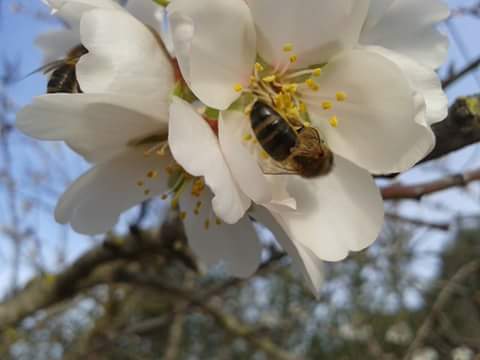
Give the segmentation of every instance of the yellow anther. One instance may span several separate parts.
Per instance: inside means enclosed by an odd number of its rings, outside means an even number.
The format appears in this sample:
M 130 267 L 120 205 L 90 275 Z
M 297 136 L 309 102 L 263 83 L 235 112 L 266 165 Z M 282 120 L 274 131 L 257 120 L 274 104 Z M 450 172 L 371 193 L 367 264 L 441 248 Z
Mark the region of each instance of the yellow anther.
M 253 139 L 251 138 L 253 138 L 251 134 L 246 134 L 243 136 L 243 140 L 245 141 L 249 141 Z
M 296 84 L 286 84 L 282 85 L 282 91 L 292 93 L 290 94 L 294 94 L 296 93 L 298 89 L 298 85 Z
M 326 101 L 322 102 L 322 108 L 325 110 L 329 110 L 333 108 L 333 105 L 331 101 Z
M 266 82 L 267 83 L 271 83 L 275 81 L 276 80 L 276 76 L 274 75 L 269 75 L 271 76 L 267 76 L 262 79 L 262 81 Z
M 337 101 L 342 102 L 347 100 L 347 94 L 344 92 L 338 92 L 337 91 L 336 96 Z
M 186 219 L 187 215 L 187 213 L 185 212 L 181 212 L 179 215 L 180 220 L 184 221 Z
M 285 43 L 283 47 L 283 51 L 285 52 L 289 52 L 293 50 L 293 44 L 291 43 Z
M 317 69 L 313 69 L 312 73 L 313 75 L 318 77 L 319 76 L 321 75 L 322 71 L 322 69 L 320 68 L 315 68 Z
M 192 186 L 192 190 L 191 192 L 193 196 L 198 197 L 200 196 L 205 187 L 205 184 L 203 180 L 199 178 L 198 178 L 193 182 Z
M 292 63 L 292 64 L 297 62 L 298 58 L 297 55 L 292 55 L 291 57 L 290 55 L 289 61 L 290 59 L 290 63 Z
M 308 87 L 312 90 L 314 91 L 318 91 L 319 89 L 319 87 L 312 78 L 310 78 L 305 81 L 305 82 Z
M 299 109 L 295 106 L 292 106 L 294 107 L 290 107 L 287 111 L 287 114 L 289 117 L 298 118 L 300 115 Z
M 197 201 L 196 205 L 196 209 L 200 209 L 202 205 L 202 202 L 201 201 Z
M 163 194 L 161 197 L 162 200 L 166 200 L 168 197 L 168 195 L 167 194 Z
M 204 226 L 207 231 L 208 230 L 210 225 L 210 221 L 208 218 L 206 221 L 205 219 Z
M 332 116 L 329 120 L 330 125 L 335 128 L 339 127 L 338 126 L 338 118 L 336 116 Z
M 261 155 L 263 159 L 268 159 L 269 157 L 268 152 L 267 154 L 264 150 L 263 152 L 262 150 Z
M 200 213 L 199 209 L 194 209 L 194 213 L 195 215 L 199 215 Z
M 257 72 L 261 72 L 264 71 L 264 66 L 261 64 L 257 62 L 255 65 L 255 68 Z
M 221 219 L 217 217 L 215 221 L 217 225 L 221 225 L 222 223 Z
M 304 102 L 300 102 L 299 109 L 299 110 L 301 113 L 305 113 L 307 112 L 307 108 L 305 103 Z
M 171 208 L 173 209 L 177 209 L 178 207 L 179 201 L 178 197 L 174 197 L 171 202 L 170 205 L 171 203 Z
M 139 187 L 143 187 L 144 185 L 144 181 L 140 181 L 142 180 L 138 181 L 137 181 L 136 185 Z
M 150 195 L 151 191 L 149 189 L 145 189 L 144 191 L 144 195 L 146 196 Z
M 241 92 L 243 91 L 243 87 L 242 84 L 238 83 L 234 85 L 234 90 L 237 92 Z
M 284 97 L 280 95 L 276 95 L 274 98 L 274 103 L 277 108 L 282 109 L 284 108 L 283 98 Z
M 170 164 L 172 165 L 169 165 L 165 167 L 165 171 L 166 171 L 168 175 L 173 175 L 179 168 L 179 166 L 175 164 Z
M 292 106 L 292 98 L 290 94 L 288 93 L 283 93 L 281 94 L 282 98 L 282 101 L 284 105 L 285 108 L 288 108 Z
M 151 179 L 156 177 L 158 176 L 158 172 L 154 170 L 150 170 L 147 174 L 147 177 Z

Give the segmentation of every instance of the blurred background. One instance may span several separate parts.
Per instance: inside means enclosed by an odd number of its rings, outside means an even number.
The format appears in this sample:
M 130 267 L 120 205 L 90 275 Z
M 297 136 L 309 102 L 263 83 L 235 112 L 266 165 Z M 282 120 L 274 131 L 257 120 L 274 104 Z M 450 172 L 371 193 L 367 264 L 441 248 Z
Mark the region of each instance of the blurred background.
M 54 222 L 53 211 L 57 200 L 69 183 L 89 166 L 60 143 L 36 142 L 14 129 L 15 112 L 35 96 L 45 92 L 46 78 L 40 74 L 24 76 L 42 65 L 43 55 L 35 44 L 37 36 L 64 26 L 49 14 L 47 7 L 37 0 L 0 0 L 0 297 L 0 359 L 32 359 L 36 360 L 79 359 L 360 359 L 480 360 L 480 182 L 480 105 L 480 71 L 480 1 L 449 0 L 452 16 L 440 27 L 451 39 L 449 60 L 440 72 L 451 106 L 449 118 L 434 129 L 442 145 L 431 158 L 399 177 L 377 180 L 384 194 L 387 219 L 380 239 L 370 248 L 339 263 L 327 264 L 325 285 L 319 298 L 315 299 L 267 230 L 259 229 L 265 239 L 264 262 L 257 274 L 247 282 L 227 277 L 220 266 L 207 273 L 191 254 L 176 215 L 153 201 L 128 212 L 114 231 L 102 237 L 84 237 Z

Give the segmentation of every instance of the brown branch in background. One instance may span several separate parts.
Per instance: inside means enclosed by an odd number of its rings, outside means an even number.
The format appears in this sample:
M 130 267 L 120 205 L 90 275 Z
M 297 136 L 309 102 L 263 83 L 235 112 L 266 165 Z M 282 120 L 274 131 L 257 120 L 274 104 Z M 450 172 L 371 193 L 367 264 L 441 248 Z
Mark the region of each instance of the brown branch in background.
M 141 234 L 134 231 L 130 236 L 119 238 L 107 238 L 103 244 L 92 249 L 81 256 L 72 264 L 60 273 L 55 275 L 38 277 L 34 279 L 23 289 L 9 299 L 7 299 L 0 304 L 0 330 L 4 330 L 9 327 L 17 325 L 20 321 L 40 310 L 72 298 L 78 292 L 80 284 L 91 275 L 98 268 L 107 263 L 121 259 L 137 259 L 146 254 L 159 253 L 169 256 L 175 255 L 168 252 L 168 248 L 179 242 L 184 243 L 186 238 L 181 225 L 176 217 L 175 220 L 165 222 L 158 234 Z
M 395 184 L 382 188 L 381 191 L 384 200 L 403 200 L 407 199 L 416 200 L 420 200 L 424 196 L 445 190 L 456 187 L 463 187 L 474 181 L 480 180 L 480 169 L 475 170 L 459 174 L 451 175 L 435 181 L 418 184 L 410 185 Z
M 442 289 L 439 294 L 434 304 L 430 313 L 419 328 L 413 341 L 410 345 L 403 359 L 408 360 L 412 359 L 415 351 L 421 347 L 433 328 L 435 319 L 440 315 L 458 289 L 458 285 L 465 281 L 469 276 L 476 272 L 480 271 L 480 261 L 476 260 L 461 267 Z
M 179 300 L 185 301 L 193 305 L 207 315 L 214 319 L 216 323 L 233 336 L 243 338 L 251 345 L 265 353 L 269 359 L 284 360 L 301 360 L 302 357 L 294 356 L 281 349 L 276 345 L 267 337 L 260 335 L 252 328 L 231 315 L 223 312 L 215 306 L 197 297 L 193 292 L 167 285 L 155 277 L 144 276 L 121 269 L 114 274 L 113 282 L 133 284 L 154 289 Z
M 414 218 L 406 217 L 395 213 L 391 213 L 387 212 L 385 215 L 387 219 L 394 221 L 413 225 L 421 227 L 425 227 L 441 231 L 449 231 L 450 227 L 450 223 L 445 223 L 431 222 Z
M 477 58 L 470 63 L 468 64 L 462 69 L 457 72 L 454 72 L 450 74 L 449 75 L 446 79 L 442 80 L 442 87 L 445 89 L 454 84 L 454 83 L 470 73 L 471 72 L 476 70 L 480 65 L 480 57 Z
M 455 151 L 480 141 L 480 94 L 467 97 L 462 97 L 456 100 L 454 104 L 450 108 L 448 117 L 444 121 L 431 125 L 436 138 L 436 145 L 432 152 L 419 163 L 430 161 L 441 157 Z

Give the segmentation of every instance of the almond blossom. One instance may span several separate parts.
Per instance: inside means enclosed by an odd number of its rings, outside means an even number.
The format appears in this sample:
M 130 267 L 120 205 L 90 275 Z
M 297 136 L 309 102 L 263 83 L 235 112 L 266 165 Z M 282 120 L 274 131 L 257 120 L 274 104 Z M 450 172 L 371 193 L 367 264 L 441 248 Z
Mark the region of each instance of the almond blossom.
M 229 272 L 238 276 L 250 276 L 260 263 L 261 248 L 254 225 L 259 222 L 269 228 L 303 274 L 312 290 L 317 293 L 322 281 L 322 260 L 335 261 L 345 258 L 349 252 L 362 250 L 376 240 L 383 222 L 383 202 L 371 174 L 405 170 L 424 156 L 435 144 L 429 124 L 440 120 L 445 113 L 446 102 L 433 69 L 439 63 L 434 55 L 426 63 L 419 63 L 414 51 L 398 42 L 389 47 L 374 33 L 382 18 L 400 16 L 393 6 L 403 1 L 389 1 L 390 7 L 380 2 L 341 0 L 335 2 L 268 0 L 174 0 L 168 8 L 173 44 L 183 79 L 176 77 L 171 59 L 160 42 L 163 30 L 144 16 L 133 16 L 115 2 L 107 0 L 48 0 L 49 5 L 69 24 L 71 47 L 81 42 L 88 50 L 75 67 L 82 94 L 51 94 L 38 97 L 18 114 L 17 124 L 22 131 L 38 139 L 63 141 L 92 164 L 92 169 L 75 181 L 60 199 L 55 214 L 57 221 L 71 224 L 76 231 L 87 234 L 103 233 L 114 226 L 122 212 L 155 196 L 180 207 L 188 238 L 194 251 L 208 266 L 223 260 Z M 334 167 L 328 175 L 307 179 L 294 174 L 271 175 L 263 168 L 272 162 L 256 141 L 250 125 L 249 110 L 258 98 L 267 101 L 287 119 L 293 119 L 316 129 L 335 154 Z M 207 115 L 209 108 L 220 110 L 218 117 Z M 190 89 L 199 101 L 194 101 L 184 93 Z M 428 35 L 434 22 L 430 21 L 426 25 Z
M 17 114 L 17 127 L 28 135 L 44 140 L 62 140 L 93 165 L 92 169 L 76 180 L 59 200 L 54 215 L 58 222 L 71 225 L 75 231 L 86 234 L 101 234 L 114 226 L 122 212 L 143 201 L 156 197 L 180 206 L 187 236 L 194 251 L 208 266 L 223 260 L 229 273 L 244 277 L 251 275 L 257 268 L 260 261 L 261 250 L 254 224 L 249 216 L 243 216 L 252 202 L 238 188 L 221 153 L 216 135 L 205 121 L 186 126 L 183 131 L 195 129 L 196 141 L 202 144 L 196 163 L 202 173 L 200 177 L 196 176 L 200 171 L 190 167 L 187 174 L 170 155 L 167 141 L 169 112 L 176 113 L 176 103 L 183 101 L 175 97 L 170 111 L 170 95 L 174 87 L 174 73 L 170 62 L 152 32 L 117 5 L 95 7 L 94 3 L 87 0 L 73 0 L 60 3 L 56 10 L 78 27 L 80 38 L 71 44 L 82 43 L 89 51 L 77 64 L 77 77 L 83 94 L 50 94 L 37 97 L 32 103 Z M 267 213 L 260 213 L 264 224 L 269 225 L 298 268 L 304 273 L 311 288 L 317 289 L 322 279 L 321 264 L 308 250 L 289 241 Z M 198 116 L 193 107 L 188 105 L 181 108 L 180 119 Z

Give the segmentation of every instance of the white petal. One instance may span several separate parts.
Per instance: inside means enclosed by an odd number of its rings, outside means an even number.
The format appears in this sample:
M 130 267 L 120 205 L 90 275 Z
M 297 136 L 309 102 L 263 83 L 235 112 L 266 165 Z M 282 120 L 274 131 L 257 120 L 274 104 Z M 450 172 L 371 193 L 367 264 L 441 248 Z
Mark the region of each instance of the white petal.
M 390 6 L 385 6 L 385 0 L 371 0 L 371 10 L 369 17 L 361 35 L 360 42 L 365 45 L 377 45 L 388 48 L 413 58 L 418 62 L 432 68 L 436 68 L 444 62 L 447 54 L 448 42 L 447 37 L 440 33 L 437 28 L 438 23 L 446 19 L 449 15 L 448 6 L 441 0 L 389 0 Z
M 101 95 L 79 94 L 50 94 L 35 98 L 33 104 L 25 107 L 17 114 L 17 127 L 30 136 L 44 140 L 60 140 L 65 141 L 90 162 L 98 162 L 110 158 L 124 150 L 127 144 L 131 142 L 152 134 L 167 134 L 167 102 L 158 97 L 141 97 L 130 95 Z
M 113 159 L 98 165 L 93 168 L 74 182 L 59 200 L 55 213 L 56 220 L 62 224 L 70 223 L 74 230 L 80 233 L 93 235 L 105 232 L 112 228 L 118 220 L 120 214 L 131 207 L 165 191 L 167 184 L 167 177 L 163 170 L 167 164 L 173 162 L 170 156 L 160 157 L 156 156 L 144 157 L 144 149 L 140 148 L 135 149 L 131 148 Z M 157 170 L 160 174 L 156 179 L 147 179 L 146 175 L 149 170 Z M 137 182 L 141 180 L 145 182 L 145 187 L 137 187 Z M 148 195 L 144 194 L 145 188 L 150 191 Z
M 35 41 L 35 43 L 41 50 L 43 54 L 43 63 L 46 64 L 56 60 L 63 59 L 69 51 L 80 43 L 80 38 L 79 33 L 73 30 L 61 30 L 59 31 L 53 31 L 45 33 L 39 35 Z
M 139 0 L 129 0 L 126 5 L 125 8 L 128 12 L 134 16 L 140 21 L 145 24 L 149 26 L 156 31 L 160 32 L 161 28 L 161 24 L 158 19 L 157 14 L 163 10 L 164 8 L 153 1 Z
M 118 3 L 112 0 L 46 0 L 46 3 L 52 8 L 52 13 L 63 20 L 73 29 L 79 29 L 80 21 L 84 13 L 90 10 L 99 8 L 102 9 L 114 9 L 121 10 L 122 8 Z
M 288 237 L 280 226 L 273 218 L 269 211 L 261 207 L 254 207 L 252 214 L 253 218 L 267 227 L 274 235 L 276 239 L 291 258 L 295 267 L 301 272 L 307 282 L 308 286 L 315 295 L 317 296 L 324 281 L 324 264 L 311 250 L 303 245 L 288 238 Z
M 238 96 L 234 89 L 236 83 L 248 84 L 256 55 L 256 49 L 254 25 L 248 8 L 243 0 L 176 0 L 167 8 L 175 51 L 183 76 L 197 97 L 208 106 L 219 109 L 226 109 Z
M 379 191 L 372 177 L 368 172 L 337 156 L 335 160 L 335 167 L 330 175 L 313 179 L 303 179 L 299 177 L 292 177 L 288 190 L 297 199 L 297 212 L 276 212 L 272 213 L 292 241 L 303 245 L 315 254 L 318 258 L 328 261 L 339 261 L 346 257 L 349 251 L 359 251 L 370 245 L 377 237 L 381 229 L 383 221 L 383 202 Z
M 247 122 L 244 113 L 237 111 L 222 112 L 219 122 L 219 139 L 221 148 L 227 162 L 239 186 L 244 193 L 257 204 L 265 204 L 272 201 L 272 190 L 270 184 L 260 168 L 257 161 L 242 143 L 243 138 Z
M 213 131 L 205 120 L 199 115 L 194 110 L 189 104 L 179 98 L 175 97 L 171 106 L 169 128 L 169 144 L 172 154 L 179 164 L 191 175 L 204 177 L 206 183 L 215 195 L 212 201 L 213 209 L 218 217 L 230 224 L 240 220 L 250 205 L 250 201 L 241 191 L 233 178 L 221 152 L 219 142 Z
M 301 0 L 297 1 L 285 0 L 247 0 L 253 15 L 257 29 L 257 36 L 259 55 L 269 63 L 275 65 L 288 59 L 289 55 L 283 52 L 284 44 L 289 43 L 293 44 L 295 54 L 299 55 L 295 67 L 303 67 L 327 62 L 333 55 L 353 46 L 357 43 L 360 31 L 367 14 L 369 0 L 337 0 L 333 1 Z
M 339 155 L 376 174 L 405 171 L 425 156 L 433 148 L 435 139 L 430 127 L 414 122 L 417 114 L 424 111 L 423 106 L 417 107 L 416 100 L 406 77 L 398 66 L 386 58 L 375 53 L 364 50 L 352 50 L 334 59 L 326 66 L 319 79 L 320 91 L 307 96 L 309 108 L 314 122 L 324 136 L 332 150 Z M 348 96 L 347 101 L 335 102 L 336 92 L 345 91 Z M 323 100 L 333 100 L 333 109 L 324 111 L 321 104 Z M 338 127 L 329 126 L 329 118 L 335 114 L 338 119 Z
M 261 253 L 261 246 L 251 222 L 246 216 L 242 217 L 237 223 L 233 224 L 217 223 L 217 219 L 210 205 L 212 196 L 211 192 L 205 191 L 200 198 L 193 197 L 186 191 L 181 199 L 181 207 L 187 214 L 185 220 L 185 229 L 189 243 L 196 255 L 208 266 L 213 266 L 223 261 L 229 273 L 235 276 L 242 277 L 250 277 L 257 269 L 260 261 Z M 198 216 L 192 212 L 199 200 L 203 203 Z
M 420 64 L 408 57 L 381 47 L 368 47 L 369 50 L 375 52 L 384 56 L 396 64 L 401 69 L 408 80 L 413 91 L 421 95 L 425 101 L 426 111 L 424 115 L 418 117 L 421 123 L 430 125 L 443 120 L 448 116 L 448 99 L 442 88 L 441 82 L 437 72 L 428 67 Z
M 147 95 L 157 92 L 163 92 L 165 98 L 172 91 L 174 78 L 173 69 L 167 56 L 163 51 L 156 37 L 146 26 L 124 11 L 104 10 L 93 10 L 82 17 L 80 32 L 82 43 L 90 52 L 83 56 L 77 65 L 77 77 L 83 91 L 87 93 L 100 92 L 129 93 L 140 95 Z

